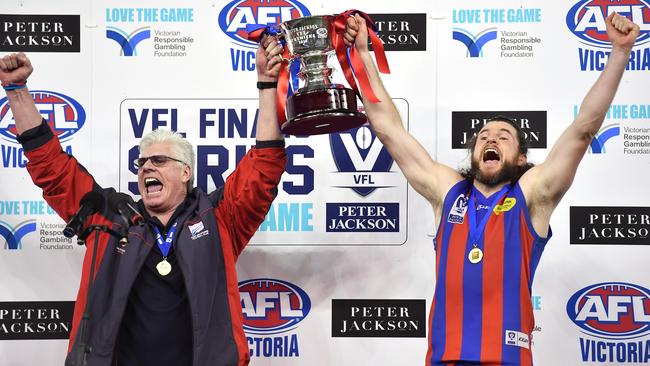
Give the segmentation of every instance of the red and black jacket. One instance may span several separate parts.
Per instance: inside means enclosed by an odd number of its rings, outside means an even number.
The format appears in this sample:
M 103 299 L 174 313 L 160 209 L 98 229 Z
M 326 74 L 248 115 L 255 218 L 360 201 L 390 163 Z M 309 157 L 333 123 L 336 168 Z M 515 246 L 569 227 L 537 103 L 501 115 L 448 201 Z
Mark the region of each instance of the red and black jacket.
M 277 192 L 277 186 L 287 164 L 283 141 L 269 141 L 264 148 L 252 148 L 220 189 L 208 195 L 196 187 L 190 194 L 190 205 L 179 217 L 176 253 L 184 278 L 191 311 L 193 336 L 193 362 L 194 366 L 217 365 L 247 365 L 250 359 L 248 347 L 242 326 L 243 318 L 236 271 L 236 260 L 263 220 Z M 75 358 L 75 339 L 84 309 L 87 305 L 92 315 L 88 328 L 88 346 L 87 365 L 92 366 L 108 366 L 112 364 L 116 340 L 131 288 L 150 250 L 156 245 L 155 236 L 147 225 L 131 227 L 128 232 L 129 244 L 121 248 L 117 239 L 103 232 L 98 235 L 95 274 L 90 298 L 86 302 L 95 235 L 88 236 L 80 286 L 76 302 L 66 365 Z M 114 190 L 101 188 L 75 158 L 65 153 L 47 125 L 43 124 L 24 133 L 19 137 L 29 161 L 27 168 L 35 184 L 43 189 L 43 197 L 66 223 L 78 210 L 80 199 L 92 189 L 107 197 Z M 104 208 L 87 221 L 99 225 L 107 225 L 117 231 L 122 230 L 120 217 Z M 209 234 L 193 236 L 188 227 L 201 222 Z

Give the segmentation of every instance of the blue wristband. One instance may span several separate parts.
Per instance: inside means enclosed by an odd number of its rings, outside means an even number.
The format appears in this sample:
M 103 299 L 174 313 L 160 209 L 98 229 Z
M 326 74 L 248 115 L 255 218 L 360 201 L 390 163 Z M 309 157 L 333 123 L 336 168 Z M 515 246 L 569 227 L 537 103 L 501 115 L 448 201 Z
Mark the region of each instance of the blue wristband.
M 19 89 L 26 88 L 26 83 L 22 83 L 20 84 L 13 84 L 3 85 L 3 89 L 6 91 L 10 91 Z

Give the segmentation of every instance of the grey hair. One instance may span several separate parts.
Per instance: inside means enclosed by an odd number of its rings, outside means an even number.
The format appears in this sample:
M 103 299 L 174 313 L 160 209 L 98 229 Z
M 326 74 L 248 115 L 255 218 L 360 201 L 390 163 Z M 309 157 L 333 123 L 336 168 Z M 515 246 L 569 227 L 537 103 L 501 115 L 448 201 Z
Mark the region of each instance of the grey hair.
M 144 136 L 140 142 L 139 149 L 140 152 L 154 144 L 165 143 L 171 145 L 174 156 L 172 157 L 182 161 L 185 164 L 190 167 L 191 171 L 190 179 L 187 183 L 187 191 L 188 193 L 193 189 L 195 157 L 194 148 L 190 142 L 186 140 L 183 136 L 176 132 L 162 129 L 157 129 Z

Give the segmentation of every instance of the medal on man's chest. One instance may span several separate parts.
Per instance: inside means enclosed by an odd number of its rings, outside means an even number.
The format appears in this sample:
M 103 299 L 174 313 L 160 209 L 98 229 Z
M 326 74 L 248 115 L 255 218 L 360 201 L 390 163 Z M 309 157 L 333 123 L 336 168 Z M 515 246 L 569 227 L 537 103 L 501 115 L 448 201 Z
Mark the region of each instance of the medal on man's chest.
M 470 263 L 475 264 L 476 264 L 482 261 L 483 257 L 483 251 L 479 248 L 475 246 L 475 247 L 470 250 L 468 256 Z
M 156 266 L 156 268 L 158 272 L 161 276 L 165 276 L 169 274 L 171 271 L 172 267 L 170 263 L 165 259 L 161 260 Z

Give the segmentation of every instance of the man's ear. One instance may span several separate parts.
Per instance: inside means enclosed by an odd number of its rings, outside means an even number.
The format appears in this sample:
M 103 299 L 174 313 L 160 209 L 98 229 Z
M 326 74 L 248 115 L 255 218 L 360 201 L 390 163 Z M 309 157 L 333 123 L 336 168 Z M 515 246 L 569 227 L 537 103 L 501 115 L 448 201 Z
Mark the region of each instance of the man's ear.
M 527 162 L 527 155 L 525 154 L 520 154 L 518 158 L 517 165 L 521 167 L 522 166 L 524 166 Z
M 190 179 L 192 175 L 192 173 L 191 168 L 187 165 L 183 165 L 183 170 L 181 178 L 182 178 L 183 183 L 187 183 Z

